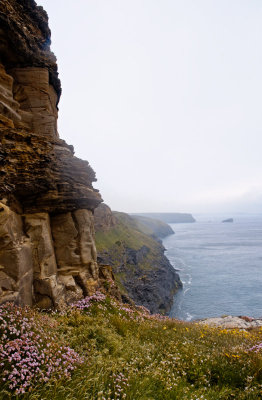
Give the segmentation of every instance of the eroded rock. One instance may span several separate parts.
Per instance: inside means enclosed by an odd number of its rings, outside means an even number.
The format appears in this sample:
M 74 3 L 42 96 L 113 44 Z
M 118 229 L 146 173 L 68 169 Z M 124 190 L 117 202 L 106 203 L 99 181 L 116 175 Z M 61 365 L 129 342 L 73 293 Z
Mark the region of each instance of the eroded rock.
M 0 302 L 11 300 L 21 304 L 35 304 L 41 308 L 60 307 L 83 296 L 92 294 L 101 285 L 94 240 L 93 211 L 102 200 L 98 191 L 93 188 L 92 183 L 96 180 L 94 172 L 88 162 L 75 158 L 73 148 L 59 138 L 57 130 L 58 103 L 61 92 L 61 87 L 57 69 L 56 59 L 50 48 L 50 34 L 47 13 L 32 0 L 2 0 L 0 4 L 0 240 Z
M 30 240 L 24 235 L 22 217 L 18 215 L 11 210 L 4 203 L 0 203 L 0 269 L 2 274 L 2 278 L 0 282 L 1 286 L 1 301 L 14 300 L 22 304 L 32 304 L 32 291 L 33 273 L 32 252 Z

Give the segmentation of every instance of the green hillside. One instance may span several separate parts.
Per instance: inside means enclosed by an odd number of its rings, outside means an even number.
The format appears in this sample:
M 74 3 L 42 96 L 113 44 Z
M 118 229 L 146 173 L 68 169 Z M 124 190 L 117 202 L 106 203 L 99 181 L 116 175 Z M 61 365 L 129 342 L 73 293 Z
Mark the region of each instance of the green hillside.
M 115 245 L 119 240 L 126 244 L 127 246 L 136 250 L 140 249 L 144 245 L 148 246 L 152 251 L 156 251 L 159 247 L 159 244 L 150 236 L 154 234 L 153 230 L 140 223 L 135 219 L 131 217 L 127 214 L 118 212 L 113 213 L 117 220 L 117 225 L 108 231 L 105 232 L 101 231 L 96 233 L 96 244 L 98 252 L 109 249 Z
M 108 229 L 104 229 L 96 231 L 96 244 L 100 263 L 108 264 L 112 266 L 116 281 L 123 295 L 127 296 L 137 304 L 145 306 L 153 313 L 159 312 L 164 314 L 169 311 L 173 303 L 173 297 L 176 292 L 182 285 L 179 276 L 164 254 L 164 248 L 161 242 L 156 237 L 155 227 L 159 228 L 159 224 L 153 222 L 153 226 L 145 225 L 139 220 L 124 213 L 114 212 L 113 215 L 116 222 Z M 160 221 L 160 226 L 164 225 Z

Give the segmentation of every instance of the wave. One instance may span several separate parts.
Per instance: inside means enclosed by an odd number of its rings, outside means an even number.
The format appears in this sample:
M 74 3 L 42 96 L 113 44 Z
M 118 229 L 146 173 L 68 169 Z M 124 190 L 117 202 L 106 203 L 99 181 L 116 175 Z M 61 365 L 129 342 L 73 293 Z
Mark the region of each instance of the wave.
M 187 312 L 186 315 L 185 321 L 186 320 L 187 321 L 191 321 L 192 320 L 194 316 Z

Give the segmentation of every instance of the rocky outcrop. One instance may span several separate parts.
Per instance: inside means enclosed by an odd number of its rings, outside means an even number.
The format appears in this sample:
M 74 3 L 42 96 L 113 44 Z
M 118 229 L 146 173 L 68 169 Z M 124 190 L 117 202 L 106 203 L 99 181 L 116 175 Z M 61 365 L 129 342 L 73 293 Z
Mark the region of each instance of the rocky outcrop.
M 110 207 L 103 203 L 102 203 L 95 209 L 94 214 L 95 218 L 94 219 L 95 227 L 95 231 L 98 232 L 107 232 L 114 228 L 117 224 L 117 220 L 113 214 L 110 208 Z
M 229 218 L 221 221 L 223 222 L 221 223 L 233 223 L 234 219 L 233 221 L 233 218 Z
M 0 4 L 0 44 L 1 60 L 8 69 L 17 68 L 37 67 L 46 69 L 48 71 L 50 84 L 51 84 L 58 96 L 58 101 L 61 94 L 61 86 L 57 71 L 56 56 L 50 51 L 51 37 L 51 33 L 48 24 L 48 16 L 41 6 L 38 6 L 34 0 L 2 0 Z
M 160 240 L 152 237 L 152 230 L 148 232 L 148 226 L 142 227 L 140 220 L 123 213 L 111 212 L 110 208 L 101 204 L 95 211 L 96 243 L 100 262 L 109 265 L 111 265 L 118 284 L 122 292 L 123 299 L 127 297 L 132 299 L 136 304 L 145 306 L 153 313 L 167 313 L 172 306 L 174 294 L 182 285 L 178 275 L 164 254 L 164 248 Z M 104 223 L 100 220 L 101 216 L 106 214 L 106 218 L 103 218 Z
M 244 316 L 222 316 L 224 317 L 219 317 L 209 318 L 199 321 L 197 321 L 198 324 L 202 324 L 207 325 L 213 327 L 219 327 L 223 329 L 242 329 L 247 330 L 262 327 L 262 319 L 260 318 L 257 319 L 255 318 Z
M 58 101 L 61 94 L 61 85 L 58 77 L 56 59 L 50 48 L 50 35 L 47 13 L 32 0 L 2 0 L 0 4 L 0 175 L 1 182 L 0 189 L 0 302 L 11 300 L 21 304 L 35 304 L 42 308 L 57 307 L 94 292 L 108 273 L 112 277 L 109 270 L 100 272 L 97 262 L 94 232 L 93 211 L 101 201 L 100 193 L 92 187 L 92 182 L 96 181 L 94 172 L 88 163 L 75 157 L 73 148 L 60 139 L 57 130 Z
M 0 127 L 1 131 L 0 162 L 0 173 L 1 179 L 0 194 L 1 198 L 6 197 L 11 208 L 16 211 L 27 212 L 46 212 L 50 213 L 65 212 L 82 208 L 86 208 L 93 210 L 101 201 L 99 193 L 92 188 L 92 183 L 95 179 L 95 175 L 88 162 L 80 160 L 73 156 L 73 151 L 72 147 L 67 145 L 64 141 L 47 136 L 42 136 L 23 130 Z

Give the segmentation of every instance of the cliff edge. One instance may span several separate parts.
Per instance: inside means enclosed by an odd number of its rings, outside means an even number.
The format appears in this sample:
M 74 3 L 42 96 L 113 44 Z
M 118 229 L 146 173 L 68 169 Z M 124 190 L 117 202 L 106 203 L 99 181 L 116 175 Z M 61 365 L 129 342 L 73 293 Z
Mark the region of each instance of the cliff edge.
M 146 217 L 160 220 L 161 221 L 167 223 L 192 223 L 196 221 L 194 217 L 190 214 L 186 213 L 140 213 L 136 216 Z
M 61 85 L 58 76 L 56 59 L 50 48 L 50 33 L 47 13 L 32 0 L 2 0 L 0 4 L 0 168 L 1 183 L 0 188 L 0 302 L 14 301 L 20 304 L 36 305 L 40 307 L 58 307 L 94 292 L 99 285 L 99 273 L 94 236 L 93 211 L 102 200 L 98 191 L 93 188 L 92 183 L 96 180 L 94 172 L 88 162 L 75 158 L 73 148 L 60 139 L 57 130 L 58 104 L 61 93 Z
M 172 305 L 174 295 L 182 285 L 179 276 L 164 254 L 164 248 L 161 242 L 157 237 L 157 232 L 159 232 L 159 226 L 154 219 L 151 225 L 147 218 L 145 226 L 140 219 L 137 219 L 127 214 L 118 212 L 112 212 L 108 206 L 101 204 L 95 211 L 95 220 L 96 242 L 99 260 L 102 263 L 111 265 L 114 273 L 115 278 L 121 291 L 124 299 L 125 295 L 133 300 L 136 304 L 145 306 L 153 313 L 160 313 L 164 314 L 168 312 Z M 163 224 L 160 222 L 161 230 L 161 234 L 163 234 Z M 172 233 L 167 228 L 167 234 Z

